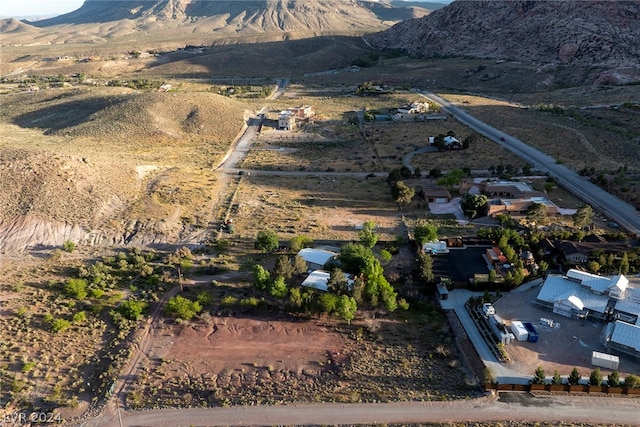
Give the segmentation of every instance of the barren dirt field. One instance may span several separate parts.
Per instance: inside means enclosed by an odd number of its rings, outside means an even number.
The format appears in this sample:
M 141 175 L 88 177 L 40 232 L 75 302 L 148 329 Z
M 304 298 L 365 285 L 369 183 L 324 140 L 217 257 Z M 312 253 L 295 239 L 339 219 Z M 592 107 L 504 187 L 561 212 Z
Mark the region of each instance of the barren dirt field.
M 198 406 L 324 401 L 355 402 L 401 400 L 441 400 L 476 395 L 478 389 L 468 380 L 441 316 L 431 305 L 421 313 L 385 315 L 381 312 L 365 313 L 348 325 L 324 316 L 312 318 L 273 314 L 263 308 L 224 304 L 225 297 L 233 296 L 239 299 L 252 293 L 250 287 L 232 282 L 218 282 L 212 287 L 206 287 L 213 293 L 216 304 L 196 321 L 178 324 L 162 319 L 152 330 L 152 343 L 139 375 L 127 398 L 131 407 Z M 406 328 L 407 322 L 414 324 L 413 328 Z

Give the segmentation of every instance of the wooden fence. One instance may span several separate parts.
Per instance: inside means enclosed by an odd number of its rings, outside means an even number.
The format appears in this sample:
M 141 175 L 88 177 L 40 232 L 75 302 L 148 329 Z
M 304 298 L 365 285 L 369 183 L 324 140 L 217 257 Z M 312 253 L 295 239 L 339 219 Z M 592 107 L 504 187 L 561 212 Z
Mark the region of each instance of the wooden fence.
M 508 391 L 531 392 L 540 391 L 555 392 L 578 393 L 595 393 L 632 395 L 640 397 L 640 388 L 635 388 L 615 387 L 587 385 L 549 384 L 511 384 L 489 383 L 485 383 L 485 391 L 495 390 L 498 391 Z

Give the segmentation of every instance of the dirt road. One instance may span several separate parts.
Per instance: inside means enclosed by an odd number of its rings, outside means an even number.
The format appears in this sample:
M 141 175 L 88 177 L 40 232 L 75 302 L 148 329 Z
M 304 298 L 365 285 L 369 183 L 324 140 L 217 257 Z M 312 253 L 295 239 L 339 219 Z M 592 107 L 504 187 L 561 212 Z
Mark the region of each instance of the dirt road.
M 219 426 L 242 425 L 365 424 L 384 423 L 455 422 L 488 422 L 501 420 L 528 421 L 584 422 L 594 424 L 640 425 L 640 399 L 549 396 L 535 397 L 525 393 L 505 393 L 498 399 L 490 397 L 464 401 L 444 402 L 406 402 L 382 404 L 316 404 L 272 406 L 237 407 L 210 409 L 174 409 L 131 412 L 122 412 L 122 426 Z M 100 417 L 82 425 L 87 427 L 100 426 L 120 426 L 117 417 L 106 418 Z

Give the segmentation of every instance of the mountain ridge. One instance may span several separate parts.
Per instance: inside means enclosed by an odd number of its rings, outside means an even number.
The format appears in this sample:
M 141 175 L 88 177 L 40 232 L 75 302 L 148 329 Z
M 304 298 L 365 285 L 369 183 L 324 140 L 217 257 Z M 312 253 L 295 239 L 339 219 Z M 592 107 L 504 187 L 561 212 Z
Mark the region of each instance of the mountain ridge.
M 86 0 L 79 9 L 59 16 L 34 22 L 22 21 L 22 31 L 29 31 L 35 35 L 35 39 L 21 39 L 18 35 L 14 18 L 0 21 L 2 27 L 11 28 L 2 44 L 53 43 L 85 42 L 89 40 L 93 43 L 139 33 L 152 32 L 164 32 L 166 36 L 194 33 L 220 35 L 227 37 L 267 33 L 288 33 L 296 37 L 322 35 L 361 34 L 383 30 L 400 21 L 426 15 L 431 11 L 417 6 L 414 1 L 404 5 L 399 2 L 360 0 L 317 0 L 313 2 L 298 0 L 249 0 L 245 1 L 213 0 Z
M 502 60 L 531 61 L 535 63 L 597 68 L 616 71 L 595 78 L 620 83 L 640 81 L 640 2 L 624 0 L 595 0 L 587 2 L 576 0 L 456 0 L 449 5 L 426 16 L 401 22 L 382 32 L 365 36 L 366 40 L 373 46 L 380 49 L 401 49 L 417 57 L 465 56 Z

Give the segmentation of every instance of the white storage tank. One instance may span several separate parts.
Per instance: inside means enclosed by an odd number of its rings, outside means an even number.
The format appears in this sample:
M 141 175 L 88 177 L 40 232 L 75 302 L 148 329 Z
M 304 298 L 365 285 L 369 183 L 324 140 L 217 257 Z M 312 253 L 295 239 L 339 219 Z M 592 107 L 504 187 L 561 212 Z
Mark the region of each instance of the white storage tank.
M 591 364 L 595 366 L 601 367 L 607 369 L 613 370 L 617 370 L 619 366 L 619 357 L 614 355 L 592 351 L 592 357 Z

